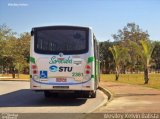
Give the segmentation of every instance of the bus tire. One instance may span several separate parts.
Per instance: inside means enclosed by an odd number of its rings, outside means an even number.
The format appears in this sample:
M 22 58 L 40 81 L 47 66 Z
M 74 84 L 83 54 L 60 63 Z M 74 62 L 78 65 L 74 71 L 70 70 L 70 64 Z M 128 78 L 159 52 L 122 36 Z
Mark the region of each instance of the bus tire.
M 44 95 L 46 98 L 50 98 L 52 96 L 50 92 L 48 91 L 44 91 Z
M 92 91 L 90 95 L 90 98 L 96 98 L 96 91 Z
M 86 91 L 82 92 L 82 97 L 85 98 L 89 98 L 90 96 L 90 92 L 89 91 Z

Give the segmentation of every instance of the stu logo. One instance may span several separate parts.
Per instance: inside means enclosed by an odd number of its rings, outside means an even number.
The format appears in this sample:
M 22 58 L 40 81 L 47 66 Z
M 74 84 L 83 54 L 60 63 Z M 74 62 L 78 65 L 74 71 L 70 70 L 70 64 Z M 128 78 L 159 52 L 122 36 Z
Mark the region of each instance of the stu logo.
M 63 72 L 71 72 L 73 68 L 74 67 L 61 67 L 63 66 L 58 67 L 54 65 L 53 65 L 49 67 L 49 70 L 52 72 L 58 72 L 56 71 Z
M 74 67 L 59 67 L 59 72 L 71 72 L 73 68 Z
M 58 67 L 54 65 L 53 65 L 49 67 L 50 71 L 52 72 L 56 72 L 58 69 Z

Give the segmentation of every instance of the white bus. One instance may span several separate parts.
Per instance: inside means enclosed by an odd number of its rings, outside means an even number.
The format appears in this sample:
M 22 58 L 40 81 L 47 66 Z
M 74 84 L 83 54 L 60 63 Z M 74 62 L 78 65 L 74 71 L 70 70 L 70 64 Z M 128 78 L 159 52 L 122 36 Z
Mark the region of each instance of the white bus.
M 49 97 L 54 94 L 63 93 L 76 93 L 79 97 L 94 98 L 96 97 L 96 91 L 98 87 L 99 83 L 100 74 L 99 65 L 99 54 L 98 43 L 91 28 L 87 27 L 77 26 L 45 26 L 43 27 L 36 27 L 32 28 L 31 34 L 32 38 L 31 37 L 30 52 L 30 86 L 32 90 L 39 91 L 44 91 L 45 97 Z

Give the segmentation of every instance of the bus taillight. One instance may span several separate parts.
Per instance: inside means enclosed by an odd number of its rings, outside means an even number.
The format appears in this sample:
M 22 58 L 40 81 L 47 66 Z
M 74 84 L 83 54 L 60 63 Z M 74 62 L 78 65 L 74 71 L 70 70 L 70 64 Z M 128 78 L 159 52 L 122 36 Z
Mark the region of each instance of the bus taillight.
M 37 74 L 37 70 L 33 70 L 33 74 Z
M 92 68 L 88 65 L 86 65 L 86 69 L 90 69 Z
M 37 71 L 37 67 L 34 63 L 32 66 L 31 64 L 32 74 L 37 74 L 38 72 Z
M 86 70 L 86 74 L 90 74 L 90 71 L 88 70 Z
M 86 68 L 85 73 L 88 74 L 86 75 L 91 74 L 91 66 L 90 65 L 86 65 L 85 70 Z
M 36 65 L 32 65 L 32 69 L 37 69 L 37 66 Z

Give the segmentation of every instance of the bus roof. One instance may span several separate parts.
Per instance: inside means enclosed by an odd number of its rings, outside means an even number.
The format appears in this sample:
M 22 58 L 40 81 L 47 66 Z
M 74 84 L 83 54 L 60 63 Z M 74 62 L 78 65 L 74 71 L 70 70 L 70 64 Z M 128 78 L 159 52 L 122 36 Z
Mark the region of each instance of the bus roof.
M 80 26 L 76 25 L 78 26 L 74 25 L 52 25 L 50 26 L 46 26 L 34 27 L 31 29 L 37 29 L 46 28 L 59 27 L 66 27 L 79 28 L 87 28 L 92 29 L 92 27 L 86 26 Z

